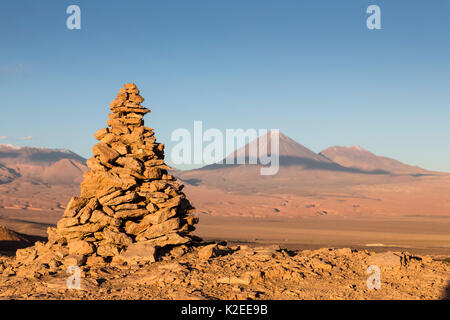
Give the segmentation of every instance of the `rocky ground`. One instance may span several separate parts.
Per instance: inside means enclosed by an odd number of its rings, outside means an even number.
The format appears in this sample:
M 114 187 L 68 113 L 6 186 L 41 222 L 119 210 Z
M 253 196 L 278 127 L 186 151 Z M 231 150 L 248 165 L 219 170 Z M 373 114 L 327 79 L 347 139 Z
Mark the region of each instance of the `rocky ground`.
M 69 265 L 56 263 L 38 264 L 33 267 L 23 265 L 14 257 L 0 257 L 0 299 L 7 299 L 240 299 L 443 299 L 450 299 L 450 263 L 445 257 L 417 256 L 406 253 L 377 253 L 347 249 L 330 249 L 291 251 L 274 246 L 267 247 L 229 246 L 223 243 L 189 247 L 179 247 L 158 257 L 156 262 L 145 262 L 132 265 L 107 263 L 83 265 L 80 269 L 80 279 L 81 289 L 68 289 L 67 280 L 71 275 L 66 272 Z M 372 275 L 366 273 L 368 265 L 380 266 L 381 274 L 380 288 L 369 290 L 367 286 L 367 279 Z

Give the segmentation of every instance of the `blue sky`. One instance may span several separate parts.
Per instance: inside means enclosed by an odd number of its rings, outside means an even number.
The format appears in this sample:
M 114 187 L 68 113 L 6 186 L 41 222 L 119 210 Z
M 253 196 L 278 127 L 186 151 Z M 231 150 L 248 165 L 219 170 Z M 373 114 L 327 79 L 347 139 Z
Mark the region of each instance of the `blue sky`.
M 450 0 L 416 1 L 348 0 L 344 1 L 296 0 L 265 1 L 243 0 L 213 1 L 209 0 L 139 1 L 30 1 L 18 0 L 0 5 L 0 143 L 70 149 L 85 157 L 90 157 L 94 132 L 106 125 L 108 106 L 123 83 L 136 82 L 153 113 L 146 116 L 146 125 L 154 128 L 159 141 L 166 143 L 168 155 L 172 144 L 169 136 L 177 127 L 192 130 L 194 120 L 202 120 L 204 128 L 277 128 L 290 137 L 317 152 L 333 145 L 359 145 L 375 153 L 434 170 L 450 171 Z M 366 25 L 366 9 L 371 3 L 381 7 L 382 30 L 367 30 Z M 81 7 L 81 30 L 68 30 L 66 8 L 73 3 Z

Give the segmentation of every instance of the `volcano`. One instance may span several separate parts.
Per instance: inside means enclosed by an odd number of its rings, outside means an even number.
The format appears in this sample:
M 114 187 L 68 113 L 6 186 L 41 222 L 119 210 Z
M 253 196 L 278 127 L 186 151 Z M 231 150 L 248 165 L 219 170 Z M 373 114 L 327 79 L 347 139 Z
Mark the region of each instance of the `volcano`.
M 389 181 L 392 175 L 389 171 L 377 168 L 350 167 L 344 166 L 321 154 L 316 153 L 280 132 L 279 135 L 279 170 L 275 175 L 262 176 L 260 170 L 262 166 L 256 159 L 258 155 L 258 146 L 262 138 L 267 139 L 267 150 L 271 150 L 272 134 L 268 133 L 266 137 L 262 136 L 252 141 L 217 163 L 205 166 L 199 169 L 178 172 L 179 176 L 185 183 L 193 185 L 200 185 L 219 189 L 230 192 L 253 193 L 261 192 L 268 193 L 307 193 L 319 189 L 335 190 L 344 185 L 350 185 L 373 181 Z

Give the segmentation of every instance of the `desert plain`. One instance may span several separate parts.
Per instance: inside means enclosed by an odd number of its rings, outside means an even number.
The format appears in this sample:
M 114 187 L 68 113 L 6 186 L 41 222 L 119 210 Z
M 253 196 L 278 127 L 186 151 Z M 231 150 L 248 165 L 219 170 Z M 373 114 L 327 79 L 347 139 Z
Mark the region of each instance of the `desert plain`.
M 188 249 L 181 257 L 166 255 L 155 263 L 129 267 L 105 266 L 84 266 L 82 275 L 83 290 L 68 290 L 66 286 L 67 274 L 62 266 L 36 271 L 33 277 L 5 268 L 0 280 L 0 297 L 7 299 L 240 299 L 448 299 L 450 278 L 450 217 L 426 208 L 446 209 L 448 202 L 445 192 L 434 192 L 446 189 L 447 176 L 418 178 L 405 189 L 402 181 L 398 185 L 358 186 L 354 194 L 245 194 L 187 184 L 185 192 L 198 211 L 200 222 L 195 233 L 207 243 L 217 245 L 217 252 L 199 259 L 201 248 Z M 19 246 L 11 246 L 11 242 L 3 241 L 0 250 L 3 255 L 2 261 L 14 259 L 14 249 L 30 246 L 33 241 L 45 241 L 47 227 L 55 225 L 62 216 L 64 203 L 79 190 L 77 186 L 65 185 L 58 190 L 51 186 L 43 186 L 39 196 L 27 198 L 26 206 L 15 197 L 16 204 L 0 208 L 0 224 L 20 234 L 27 240 L 17 242 Z M 367 269 L 373 259 L 381 259 L 382 267 L 381 289 L 369 290 L 366 283 L 369 276 Z M 23 190 L 19 187 L 12 191 L 19 194 Z M 59 198 L 45 197 L 59 193 Z

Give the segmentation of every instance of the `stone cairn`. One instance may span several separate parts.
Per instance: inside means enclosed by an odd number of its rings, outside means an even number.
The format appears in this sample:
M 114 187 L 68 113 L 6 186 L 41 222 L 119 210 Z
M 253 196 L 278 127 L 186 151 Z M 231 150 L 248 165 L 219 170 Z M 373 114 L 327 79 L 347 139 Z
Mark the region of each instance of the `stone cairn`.
M 154 260 L 155 254 L 163 248 L 168 250 L 199 240 L 191 234 L 198 219 L 191 214 L 194 209 L 181 191 L 183 187 L 167 172 L 171 168 L 164 163 L 164 145 L 156 142 L 153 129 L 144 126 L 143 116 L 151 111 L 141 106 L 143 100 L 135 84 L 125 84 L 111 104 L 108 125 L 93 135 L 99 142 L 92 149 L 94 156 L 86 162 L 91 170 L 84 173 L 84 180 L 81 185 L 81 196 L 72 198 L 56 228 L 48 228 L 48 244 L 37 243 L 35 247 L 19 250 L 16 255 L 18 260 L 59 260 L 66 264 L 92 264 L 106 262 L 130 262 L 141 259 Z

